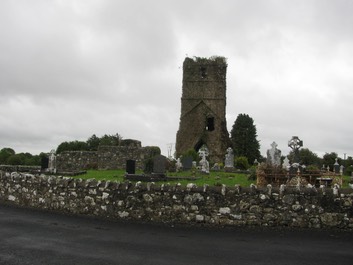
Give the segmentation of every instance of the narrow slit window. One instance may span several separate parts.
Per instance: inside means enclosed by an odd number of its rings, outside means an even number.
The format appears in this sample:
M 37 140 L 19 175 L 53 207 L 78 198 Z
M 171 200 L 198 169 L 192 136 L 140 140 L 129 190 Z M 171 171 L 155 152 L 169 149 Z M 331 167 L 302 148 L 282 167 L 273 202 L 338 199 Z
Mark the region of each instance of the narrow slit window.
M 215 129 L 214 126 L 214 117 L 208 117 L 207 120 L 206 130 L 209 131 L 213 131 Z

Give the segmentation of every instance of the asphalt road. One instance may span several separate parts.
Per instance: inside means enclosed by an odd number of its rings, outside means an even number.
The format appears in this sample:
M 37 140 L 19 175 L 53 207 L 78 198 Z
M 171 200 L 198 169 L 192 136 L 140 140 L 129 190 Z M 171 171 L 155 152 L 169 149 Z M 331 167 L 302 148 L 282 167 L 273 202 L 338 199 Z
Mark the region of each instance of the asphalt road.
M 15 264 L 43 264 L 47 265 L 62 264 L 68 265 L 75 264 L 97 264 L 101 265 L 106 264 L 166 264 L 170 265 L 177 264 L 273 264 L 307 264 L 314 265 L 333 264 L 338 265 L 353 264 L 353 232 L 341 231 L 298 230 L 280 229 L 251 229 L 229 228 L 216 229 L 131 223 L 121 222 L 112 222 L 90 218 L 66 216 L 59 214 L 0 205 L 0 264 L 10 265 Z

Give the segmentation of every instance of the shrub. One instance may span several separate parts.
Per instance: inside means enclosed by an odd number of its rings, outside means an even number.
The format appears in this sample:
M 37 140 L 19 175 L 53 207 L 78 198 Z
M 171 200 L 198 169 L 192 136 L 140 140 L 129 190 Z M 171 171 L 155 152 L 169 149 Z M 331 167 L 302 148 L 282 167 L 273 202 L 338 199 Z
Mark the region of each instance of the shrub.
M 249 165 L 247 157 L 242 156 L 235 158 L 235 166 L 237 169 L 246 170 L 249 168 Z
M 192 157 L 193 162 L 194 161 L 198 161 L 199 160 L 198 153 L 197 154 L 196 150 L 192 149 L 190 149 L 188 150 L 181 155 L 184 157 Z

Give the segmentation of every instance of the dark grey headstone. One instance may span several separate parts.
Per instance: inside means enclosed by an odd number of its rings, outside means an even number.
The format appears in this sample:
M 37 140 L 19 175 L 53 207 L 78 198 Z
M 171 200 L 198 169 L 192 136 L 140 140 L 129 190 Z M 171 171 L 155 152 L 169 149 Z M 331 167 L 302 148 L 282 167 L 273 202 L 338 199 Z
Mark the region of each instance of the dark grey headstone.
M 340 173 L 340 167 L 337 163 L 337 166 L 335 163 L 334 167 L 334 171 L 336 174 Z
M 192 157 L 183 157 L 182 160 L 183 170 L 190 170 L 192 169 L 192 165 L 193 159 Z
M 45 156 L 44 155 L 41 159 L 41 170 L 44 170 L 48 168 L 49 164 L 49 158 Z
M 126 163 L 126 170 L 127 174 L 135 174 L 135 160 L 127 160 Z
M 158 174 L 165 174 L 166 169 L 166 157 L 162 155 L 158 155 L 154 157 L 153 166 L 153 173 Z

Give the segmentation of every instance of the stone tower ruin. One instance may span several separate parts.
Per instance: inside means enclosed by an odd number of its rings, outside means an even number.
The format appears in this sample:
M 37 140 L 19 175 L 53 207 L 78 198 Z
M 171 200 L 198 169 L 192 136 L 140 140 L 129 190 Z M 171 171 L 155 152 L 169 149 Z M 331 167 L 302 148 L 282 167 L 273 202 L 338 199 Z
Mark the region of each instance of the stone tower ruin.
M 197 151 L 205 144 L 209 150 L 209 161 L 214 162 L 223 162 L 227 148 L 231 145 L 226 124 L 226 75 L 227 65 L 225 57 L 212 57 L 208 59 L 195 57 L 185 59 L 183 65 L 183 76 L 180 123 L 176 138 L 176 156 L 178 157 L 185 152 L 193 148 Z

